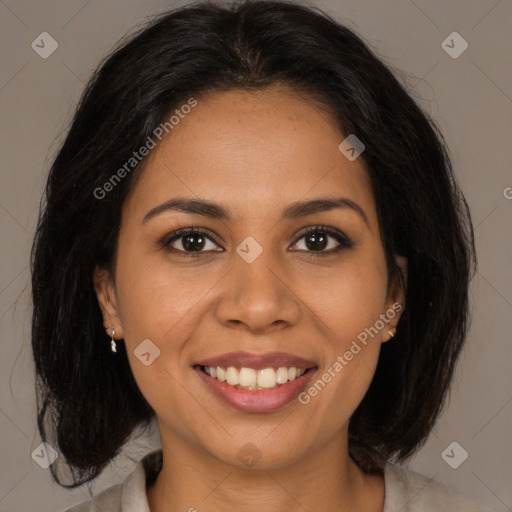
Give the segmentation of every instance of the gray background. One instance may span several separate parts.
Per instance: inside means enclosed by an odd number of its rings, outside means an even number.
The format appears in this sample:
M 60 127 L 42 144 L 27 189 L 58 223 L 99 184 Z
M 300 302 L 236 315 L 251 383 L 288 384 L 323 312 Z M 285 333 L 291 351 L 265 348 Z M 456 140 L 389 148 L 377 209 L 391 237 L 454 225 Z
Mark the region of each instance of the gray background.
M 511 438 L 512 400 L 510 319 L 512 312 L 512 268 L 511 264 L 512 202 L 512 176 L 509 156 L 512 127 L 512 4 L 511 0 L 451 1 L 392 0 L 383 2 L 329 0 L 314 2 L 361 35 L 388 64 L 402 71 L 411 93 L 440 126 L 451 150 L 456 173 L 473 215 L 480 269 L 472 283 L 473 322 L 467 345 L 456 374 L 449 404 L 426 445 L 408 466 L 468 496 L 488 511 L 512 511 L 512 443 Z M 93 69 L 120 37 L 150 15 L 184 3 L 168 1 L 0 0 L 0 35 L 2 62 L 0 78 L 1 137 L 0 246 L 1 383 L 0 406 L 1 451 L 0 512 L 58 511 L 86 498 L 85 489 L 67 490 L 51 483 L 49 470 L 42 469 L 30 456 L 41 442 L 36 432 L 32 361 L 29 348 L 30 320 L 30 297 L 28 258 L 45 176 L 81 92 Z M 124 478 L 141 455 L 159 443 L 155 434 L 135 440 L 93 487 L 94 493 Z M 441 458 L 441 452 L 455 440 L 470 454 L 467 460 L 454 470 Z M 48 59 L 42 59 L 30 45 L 45 30 L 60 44 Z M 467 50 L 454 60 L 440 45 L 455 30 L 470 44 Z M 460 448 L 455 448 L 454 457 L 460 457 Z

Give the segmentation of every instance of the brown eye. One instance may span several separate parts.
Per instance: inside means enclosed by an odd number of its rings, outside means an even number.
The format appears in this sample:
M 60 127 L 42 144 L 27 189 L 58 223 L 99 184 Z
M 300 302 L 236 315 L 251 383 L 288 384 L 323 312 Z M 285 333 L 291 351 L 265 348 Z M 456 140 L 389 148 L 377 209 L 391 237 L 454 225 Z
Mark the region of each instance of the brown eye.
M 317 255 L 326 255 L 335 253 L 343 249 L 351 248 L 354 244 L 347 236 L 342 233 L 327 227 L 318 226 L 311 228 L 306 232 L 302 234 L 298 241 L 294 244 L 295 250 L 305 251 L 315 253 L 320 253 Z M 304 243 L 300 242 L 304 239 Z
M 195 256 L 199 256 L 200 254 L 212 251 L 218 251 L 224 249 L 218 249 L 218 245 L 211 236 L 206 235 L 203 230 L 196 228 L 185 228 L 173 233 L 162 240 L 161 245 L 168 250 L 185 254 L 188 253 Z
M 181 237 L 181 244 L 184 250 L 189 251 L 196 251 L 194 252 L 200 251 L 204 248 L 206 241 L 206 237 L 201 234 L 188 234 L 188 235 Z
M 304 237 L 306 244 L 307 248 L 313 251 L 317 251 L 317 250 L 321 251 L 327 248 L 329 235 L 319 232 L 314 232 L 309 234 Z

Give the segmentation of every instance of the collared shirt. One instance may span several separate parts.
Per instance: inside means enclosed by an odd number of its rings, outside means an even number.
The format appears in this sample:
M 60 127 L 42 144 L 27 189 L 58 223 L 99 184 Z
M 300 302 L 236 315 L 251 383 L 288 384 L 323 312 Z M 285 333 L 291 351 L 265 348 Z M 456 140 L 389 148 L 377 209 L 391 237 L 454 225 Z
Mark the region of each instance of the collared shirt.
M 484 512 L 470 501 L 439 483 L 422 475 L 391 463 L 387 463 L 384 468 L 385 498 L 383 512 Z M 123 482 L 106 489 L 91 500 L 69 508 L 64 512 L 95 512 L 99 510 L 103 512 L 151 512 L 148 504 L 146 490 L 146 471 L 141 460 Z M 196 510 L 201 510 L 200 504 L 195 504 Z M 189 509 L 194 510 L 194 502 Z

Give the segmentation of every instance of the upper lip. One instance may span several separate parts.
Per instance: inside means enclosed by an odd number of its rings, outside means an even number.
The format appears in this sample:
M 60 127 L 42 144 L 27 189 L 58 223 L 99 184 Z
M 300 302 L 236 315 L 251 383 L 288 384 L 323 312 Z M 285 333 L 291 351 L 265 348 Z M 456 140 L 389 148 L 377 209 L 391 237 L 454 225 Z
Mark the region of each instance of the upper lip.
M 201 361 L 195 364 L 202 366 L 221 367 L 243 367 L 252 368 L 256 370 L 273 367 L 275 368 L 282 367 L 294 367 L 308 369 L 316 366 L 316 362 L 284 352 L 272 352 L 261 354 L 257 354 L 239 351 L 224 354 L 212 357 Z

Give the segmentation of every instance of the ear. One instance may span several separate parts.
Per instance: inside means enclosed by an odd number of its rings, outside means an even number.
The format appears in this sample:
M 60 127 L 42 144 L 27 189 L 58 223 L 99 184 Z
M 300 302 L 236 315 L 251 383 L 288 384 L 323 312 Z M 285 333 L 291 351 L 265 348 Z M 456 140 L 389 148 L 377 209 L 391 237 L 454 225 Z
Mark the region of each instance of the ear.
M 396 332 L 396 327 L 401 316 L 405 308 L 405 300 L 407 281 L 407 259 L 403 256 L 396 255 L 395 259 L 401 274 L 402 278 L 401 280 L 399 275 L 391 284 L 384 314 L 390 318 L 389 322 L 383 330 L 382 342 L 390 341 Z
M 104 326 L 109 336 L 111 336 L 111 331 L 113 327 L 115 331 L 114 340 L 123 338 L 122 326 L 120 320 L 114 283 L 113 279 L 110 273 L 107 269 L 100 267 L 95 267 L 93 274 L 93 282 L 99 306 L 102 312 Z

